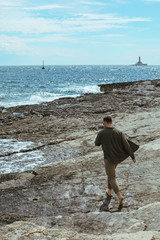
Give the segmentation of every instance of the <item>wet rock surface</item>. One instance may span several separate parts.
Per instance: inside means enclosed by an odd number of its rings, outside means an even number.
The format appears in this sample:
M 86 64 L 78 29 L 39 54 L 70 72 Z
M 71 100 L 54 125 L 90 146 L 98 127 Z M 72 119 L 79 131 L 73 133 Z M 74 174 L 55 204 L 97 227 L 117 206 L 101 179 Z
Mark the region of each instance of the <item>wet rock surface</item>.
M 113 91 L 110 85 L 106 93 L 88 94 L 75 98 L 65 98 L 56 100 L 52 102 L 29 106 L 20 106 L 12 108 L 0 108 L 0 133 L 1 143 L 5 141 L 6 148 L 1 147 L 0 158 L 1 162 L 5 162 L 6 166 L 11 162 L 17 162 L 19 173 L 13 172 L 0 175 L 0 235 L 2 239 L 24 239 L 108 239 L 132 239 L 149 240 L 160 239 L 160 200 L 160 182 L 159 178 L 160 166 L 159 162 L 160 152 L 160 80 L 148 80 L 133 83 L 124 87 L 114 86 Z M 103 128 L 102 120 L 104 116 L 110 114 L 113 118 L 115 127 L 121 130 L 141 147 L 136 153 L 137 163 L 133 164 L 130 157 L 117 167 L 117 179 L 125 197 L 124 206 L 121 212 L 99 212 L 99 208 L 105 197 L 106 179 L 101 148 L 93 146 L 97 132 Z M 114 194 L 110 205 L 110 209 L 118 207 L 118 200 Z M 43 161 L 36 165 L 30 166 L 23 171 L 29 162 L 37 163 L 42 153 Z M 19 164 L 19 154 L 24 154 L 23 169 L 21 163 Z M 23 143 L 14 148 L 13 143 Z M 33 155 L 38 151 L 38 155 Z

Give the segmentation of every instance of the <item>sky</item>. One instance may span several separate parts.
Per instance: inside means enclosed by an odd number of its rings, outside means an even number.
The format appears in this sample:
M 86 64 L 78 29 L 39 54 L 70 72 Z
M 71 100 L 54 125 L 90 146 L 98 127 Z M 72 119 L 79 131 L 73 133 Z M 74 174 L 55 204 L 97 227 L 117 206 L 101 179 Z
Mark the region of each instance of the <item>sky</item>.
M 160 0 L 67 0 L 0 0 L 0 65 L 41 65 L 44 59 L 45 65 L 130 65 L 137 62 L 140 55 L 141 61 L 150 65 L 160 65 L 160 16 L 159 12 L 160 6 Z

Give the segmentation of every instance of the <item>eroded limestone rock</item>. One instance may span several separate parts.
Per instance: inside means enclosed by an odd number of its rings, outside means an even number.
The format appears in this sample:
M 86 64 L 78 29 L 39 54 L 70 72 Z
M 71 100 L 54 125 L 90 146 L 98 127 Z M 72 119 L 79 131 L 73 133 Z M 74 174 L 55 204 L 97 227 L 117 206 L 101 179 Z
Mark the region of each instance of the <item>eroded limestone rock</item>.
M 32 141 L 43 152 L 43 156 L 49 159 L 48 164 L 20 173 L 0 174 L 0 237 L 7 240 L 16 239 L 53 239 L 57 240 L 68 239 L 98 239 L 117 240 L 122 239 L 143 240 L 155 240 L 160 239 L 160 229 L 159 225 L 160 219 L 160 182 L 159 178 L 160 166 L 159 162 L 160 154 L 160 126 L 159 122 L 160 116 L 159 99 L 158 94 L 160 85 L 158 79 L 154 83 L 150 81 L 135 83 L 112 93 L 102 94 L 89 94 L 73 99 L 61 99 L 51 103 L 13 108 L 8 109 L 0 114 L 4 124 L 0 125 L 1 138 L 14 139 L 21 141 Z M 111 114 L 114 121 L 114 126 L 126 133 L 130 139 L 141 145 L 136 154 L 137 163 L 135 165 L 129 158 L 119 165 L 117 169 L 117 179 L 125 197 L 124 206 L 121 212 L 112 213 L 108 212 L 99 212 L 99 208 L 105 196 L 106 178 L 103 161 L 103 154 L 101 148 L 94 146 L 94 140 L 98 131 L 103 127 L 102 119 L 105 114 Z M 118 207 L 118 200 L 114 194 L 110 208 Z M 15 115 L 13 112 L 24 113 L 24 118 L 18 118 L 19 114 Z M 67 150 L 74 150 L 69 156 Z M 61 161 L 55 161 L 58 154 Z

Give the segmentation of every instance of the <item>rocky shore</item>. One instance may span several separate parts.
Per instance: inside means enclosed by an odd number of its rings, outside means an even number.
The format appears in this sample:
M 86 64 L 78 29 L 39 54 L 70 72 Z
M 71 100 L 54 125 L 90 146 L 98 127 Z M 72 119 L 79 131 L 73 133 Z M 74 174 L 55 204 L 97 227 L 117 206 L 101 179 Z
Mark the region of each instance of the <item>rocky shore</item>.
M 159 176 L 160 170 L 160 79 L 140 81 L 132 83 L 101 86 L 102 93 L 94 94 L 87 94 L 74 98 L 62 98 L 49 103 L 42 103 L 38 105 L 19 106 L 10 108 L 0 108 L 0 141 L 1 146 L 0 155 L 1 168 L 0 183 L 0 235 L 2 240 L 23 239 L 86 240 L 155 240 L 160 239 L 160 180 Z M 124 207 L 121 212 L 99 212 L 99 208 L 105 196 L 106 182 L 106 176 L 103 164 L 103 156 L 101 148 L 93 146 L 97 132 L 103 128 L 102 118 L 109 113 L 113 118 L 115 127 L 123 131 L 131 140 L 140 145 L 139 149 L 136 153 L 137 162 L 135 166 L 129 158 L 117 167 L 117 176 L 120 187 L 125 197 Z M 115 195 L 109 207 L 113 208 L 119 204 Z M 10 163 L 15 164 L 15 172 L 12 168 L 4 173 Z

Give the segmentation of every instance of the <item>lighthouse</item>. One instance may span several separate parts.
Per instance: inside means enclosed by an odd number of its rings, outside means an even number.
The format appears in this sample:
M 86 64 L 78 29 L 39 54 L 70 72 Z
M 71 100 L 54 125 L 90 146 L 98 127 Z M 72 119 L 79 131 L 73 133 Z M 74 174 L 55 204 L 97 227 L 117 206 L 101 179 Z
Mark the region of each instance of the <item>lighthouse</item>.
M 143 64 L 141 61 L 141 57 L 139 57 L 139 61 L 135 64 L 133 65 L 136 66 L 146 66 L 148 64 Z

